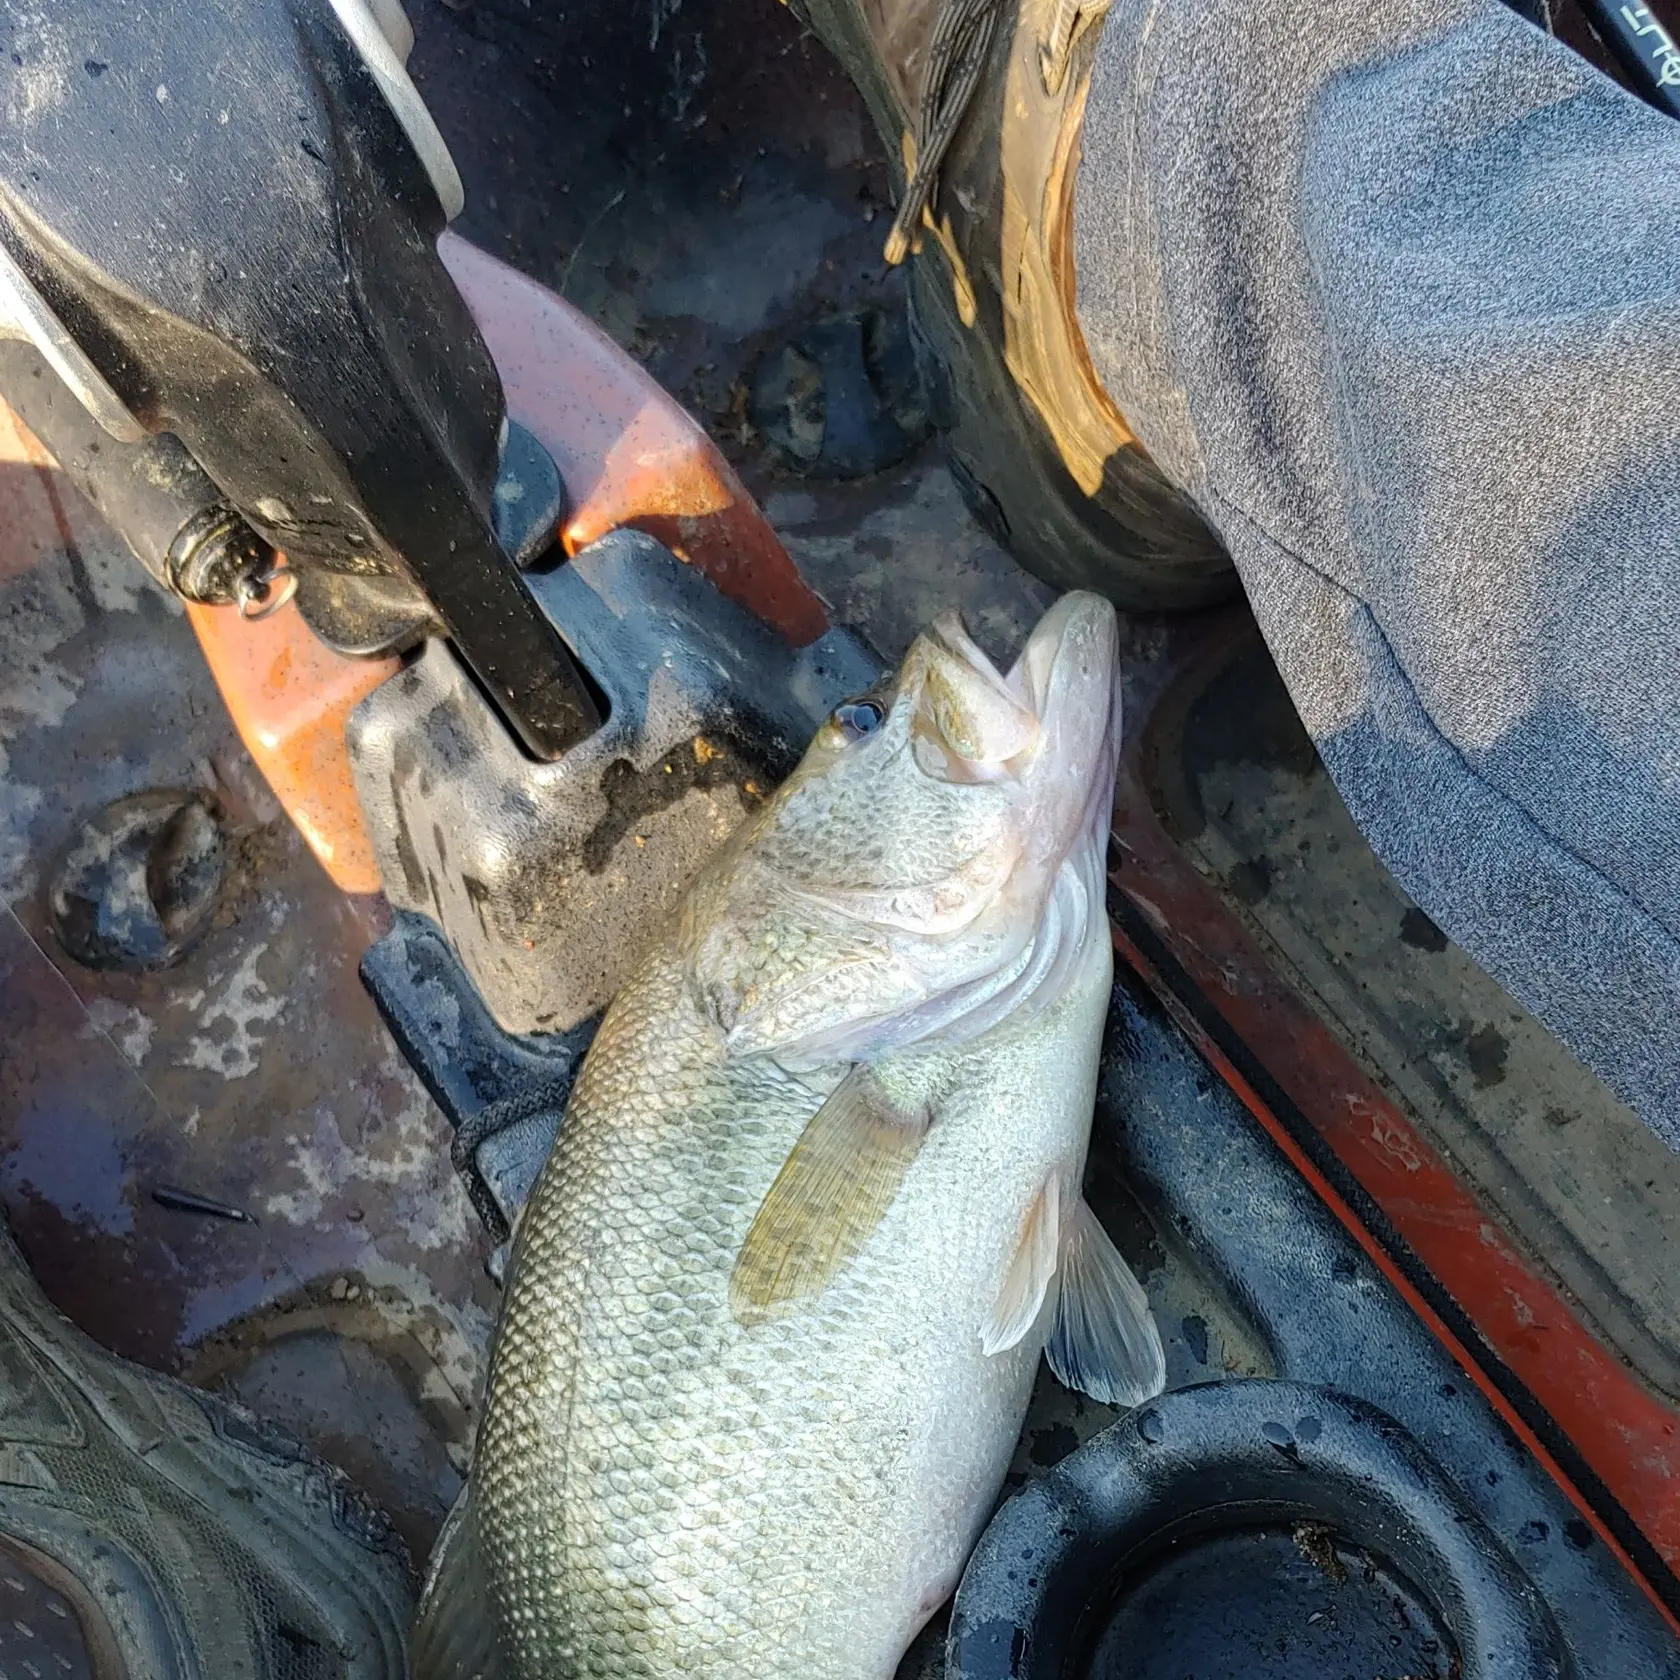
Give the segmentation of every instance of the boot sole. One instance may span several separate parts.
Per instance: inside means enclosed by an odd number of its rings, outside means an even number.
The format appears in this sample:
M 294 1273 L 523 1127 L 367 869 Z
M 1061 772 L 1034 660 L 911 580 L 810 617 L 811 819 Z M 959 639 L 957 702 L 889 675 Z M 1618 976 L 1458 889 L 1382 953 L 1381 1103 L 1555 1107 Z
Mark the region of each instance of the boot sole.
M 964 253 L 980 319 L 972 328 L 961 320 L 944 252 L 931 237 L 909 258 L 912 335 L 933 421 L 964 500 L 976 518 L 1027 569 L 1058 588 L 1099 590 L 1125 610 L 1181 611 L 1214 605 L 1236 594 L 1238 581 L 1223 547 L 1200 513 L 1137 446 L 1121 448 L 1109 456 L 1098 496 L 1088 495 L 1070 475 L 1043 420 L 1017 384 L 1004 360 L 995 253 Z M 794 0 L 793 8 L 839 62 L 865 99 L 899 190 L 904 186 L 898 142 L 907 124 L 877 55 L 863 14 L 855 0 Z M 994 184 L 990 229 L 1001 224 L 995 201 L 999 171 L 994 140 L 972 172 Z M 998 91 L 989 74 L 970 109 L 969 131 Z M 1007 27 L 994 48 L 994 57 L 1011 49 Z M 1082 376 L 1082 370 L 1062 369 L 1069 382 Z M 952 158 L 965 148 L 960 133 Z
M 264 1676 L 329 1674 L 339 1680 L 403 1680 L 413 1591 L 408 1559 L 388 1520 L 337 1471 L 239 1407 L 111 1355 L 62 1317 L 43 1296 L 9 1234 L 0 1225 L 0 1533 L 51 1561 L 84 1590 L 83 1612 L 101 1644 L 114 1644 L 133 1680 L 201 1674 Z

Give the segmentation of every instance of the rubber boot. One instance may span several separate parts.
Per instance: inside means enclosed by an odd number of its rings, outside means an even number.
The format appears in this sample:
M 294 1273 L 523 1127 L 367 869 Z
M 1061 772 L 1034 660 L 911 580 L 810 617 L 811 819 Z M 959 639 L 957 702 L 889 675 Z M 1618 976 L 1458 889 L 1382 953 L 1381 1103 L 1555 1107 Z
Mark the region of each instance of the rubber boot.
M 888 261 L 910 260 L 913 331 L 933 417 L 969 506 L 1026 567 L 1060 588 L 1097 588 L 1125 609 L 1181 609 L 1209 604 L 1234 593 L 1237 581 L 1219 541 L 1191 503 L 1168 483 L 1139 445 L 1096 378 L 1075 314 L 1072 225 L 1081 128 L 1103 7 L 1081 9 L 1069 0 L 788 0 L 794 11 L 835 54 L 866 99 L 897 176 L 901 205 L 885 248 Z

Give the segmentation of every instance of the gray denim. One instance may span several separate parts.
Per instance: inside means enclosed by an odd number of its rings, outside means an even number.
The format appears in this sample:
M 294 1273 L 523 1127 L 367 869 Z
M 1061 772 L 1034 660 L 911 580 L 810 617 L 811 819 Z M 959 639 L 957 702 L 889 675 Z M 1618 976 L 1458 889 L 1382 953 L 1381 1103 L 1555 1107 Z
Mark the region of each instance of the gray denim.
M 1495 0 L 1116 0 L 1100 36 L 1075 205 L 1079 315 L 1099 374 L 1147 448 L 1221 530 L 1290 692 L 1348 806 L 1380 857 L 1428 914 L 1625 1097 L 1671 1146 L 1680 1147 L 1680 125 L 1643 105 Z

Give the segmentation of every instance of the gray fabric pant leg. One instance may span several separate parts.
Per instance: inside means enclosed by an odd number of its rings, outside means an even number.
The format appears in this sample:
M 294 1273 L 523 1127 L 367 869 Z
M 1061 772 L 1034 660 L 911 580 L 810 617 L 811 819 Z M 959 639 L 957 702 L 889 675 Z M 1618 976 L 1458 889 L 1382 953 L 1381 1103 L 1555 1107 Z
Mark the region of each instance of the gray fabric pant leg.
M 1624 1096 L 1673 1147 L 1680 1143 L 1680 124 L 1649 110 L 1494 0 L 1372 0 L 1353 8 L 1306 0 L 1115 0 L 1098 47 L 1074 211 L 1079 314 L 1097 370 L 1147 448 L 1222 531 L 1290 691 L 1353 815 L 1389 868 L 1432 917 Z

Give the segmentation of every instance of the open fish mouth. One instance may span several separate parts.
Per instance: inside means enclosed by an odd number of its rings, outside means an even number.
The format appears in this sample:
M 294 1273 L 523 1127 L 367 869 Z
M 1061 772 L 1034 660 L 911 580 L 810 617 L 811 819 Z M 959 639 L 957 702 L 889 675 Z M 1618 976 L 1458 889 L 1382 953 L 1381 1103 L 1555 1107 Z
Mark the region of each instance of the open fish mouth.
M 938 874 L 883 883 L 805 882 L 811 895 L 859 919 L 939 938 L 963 930 L 1024 871 L 1037 878 L 1040 895 L 1060 862 L 1079 847 L 1109 810 L 1121 732 L 1116 616 L 1107 600 L 1085 592 L 1065 595 L 1039 620 L 1009 671 L 1000 671 L 953 611 L 942 615 L 914 644 L 892 689 L 883 695 L 892 714 L 882 730 L 888 752 L 907 752 L 920 773 L 935 782 L 977 789 L 975 797 L 1010 809 L 1007 819 L 975 830 L 976 850 L 952 859 Z
M 1104 809 L 1111 797 L 1121 726 L 1117 624 L 1113 607 L 1099 596 L 1079 591 L 1060 598 L 1039 620 L 1008 673 L 1000 672 L 954 612 L 942 615 L 919 641 L 905 674 L 916 682 L 910 736 L 917 763 L 926 773 L 957 782 L 1017 781 L 1027 793 L 1037 850 L 1066 852 L 1088 824 L 1093 804 Z
M 733 866 L 724 901 L 709 901 L 707 926 L 695 930 L 693 981 L 733 1055 L 770 1054 L 787 1069 L 882 1055 L 914 1043 L 976 1036 L 1029 1002 L 1047 1006 L 1077 975 L 1101 911 L 1104 846 L 1118 751 L 1118 636 L 1113 608 L 1099 596 L 1076 593 L 1057 602 L 1041 619 L 1006 672 L 992 662 L 953 613 L 940 619 L 912 645 L 895 680 L 838 709 Z
M 1120 731 L 1120 699 L 1117 617 L 1107 600 L 1087 592 L 1064 596 L 1041 619 L 1009 674 L 1008 681 L 1039 719 L 1042 738 L 1047 747 L 1099 781 L 1117 757 Z

